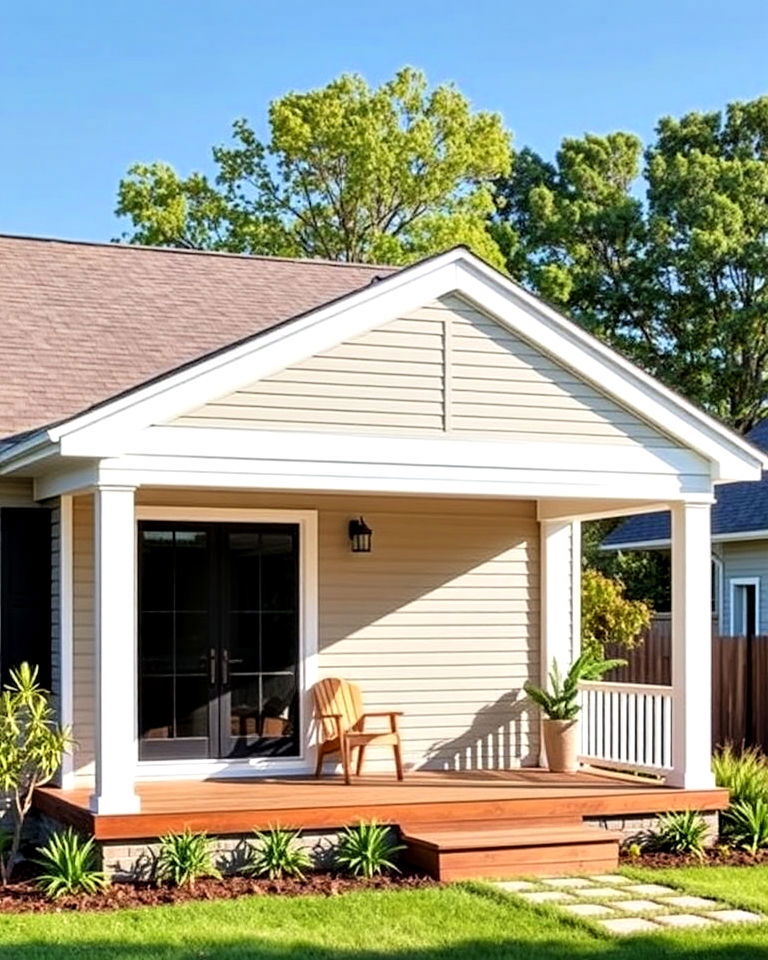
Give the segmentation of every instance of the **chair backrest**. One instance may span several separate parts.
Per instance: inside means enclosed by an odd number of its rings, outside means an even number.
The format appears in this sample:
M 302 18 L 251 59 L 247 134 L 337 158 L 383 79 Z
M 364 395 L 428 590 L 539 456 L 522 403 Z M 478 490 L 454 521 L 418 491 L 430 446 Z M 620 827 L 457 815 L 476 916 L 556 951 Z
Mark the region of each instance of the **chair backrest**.
M 363 713 L 362 695 L 358 685 L 340 678 L 325 678 L 316 683 L 313 688 L 313 694 L 316 713 L 318 717 L 322 715 L 340 715 L 342 729 L 345 731 L 354 728 L 358 723 Z M 321 727 L 325 741 L 331 739 L 336 736 L 336 729 L 334 721 L 321 721 Z

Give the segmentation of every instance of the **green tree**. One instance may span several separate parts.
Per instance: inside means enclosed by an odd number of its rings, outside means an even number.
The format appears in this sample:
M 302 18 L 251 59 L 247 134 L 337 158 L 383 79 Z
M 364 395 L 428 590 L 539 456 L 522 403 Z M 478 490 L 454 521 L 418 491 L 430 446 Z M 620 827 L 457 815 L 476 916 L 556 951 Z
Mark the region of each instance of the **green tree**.
M 510 177 L 498 181 L 497 212 L 491 232 L 505 251 L 509 271 L 652 373 L 739 430 L 747 430 L 767 414 L 768 383 L 768 96 L 748 103 L 732 103 L 723 111 L 689 114 L 679 119 L 663 118 L 643 158 L 642 145 L 634 135 L 622 133 L 565 140 L 552 165 L 530 151 L 521 152 Z
M 596 656 L 602 656 L 605 643 L 615 643 L 628 649 L 638 645 L 643 632 L 650 624 L 652 611 L 644 602 L 625 598 L 623 583 L 617 579 L 610 578 L 591 568 L 582 570 L 581 596 L 582 608 L 582 647 Z
M 166 163 L 135 164 L 119 184 L 117 214 L 129 219 L 133 229 L 125 237 L 135 243 L 370 262 L 404 263 L 463 242 L 492 263 L 503 267 L 503 256 L 485 224 L 493 208 L 492 182 L 510 171 L 510 138 L 498 114 L 472 111 L 466 98 L 450 84 L 429 90 L 424 74 L 406 67 L 375 90 L 361 76 L 344 74 L 323 88 L 302 93 L 290 93 L 272 103 L 269 110 L 270 141 L 263 143 L 245 118 L 234 122 L 232 144 L 212 149 L 217 172 L 213 180 L 198 171 L 183 178 Z

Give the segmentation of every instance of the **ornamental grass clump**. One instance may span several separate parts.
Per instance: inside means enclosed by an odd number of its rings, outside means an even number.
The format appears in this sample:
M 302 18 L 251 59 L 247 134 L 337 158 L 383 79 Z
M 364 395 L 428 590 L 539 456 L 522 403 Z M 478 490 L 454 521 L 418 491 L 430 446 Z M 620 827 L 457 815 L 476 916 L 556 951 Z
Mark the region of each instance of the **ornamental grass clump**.
M 695 809 L 666 813 L 658 817 L 658 827 L 650 832 L 647 845 L 650 849 L 661 852 L 686 855 L 694 855 L 700 859 L 704 859 L 704 847 L 709 827 L 700 814 Z
M 263 832 L 255 831 L 256 841 L 250 852 L 250 857 L 243 872 L 258 876 L 265 876 L 272 880 L 279 880 L 286 877 L 304 879 L 304 871 L 312 866 L 308 852 L 300 845 L 300 832 L 274 828 Z
M 158 880 L 176 886 L 187 886 L 194 888 L 196 880 L 207 877 L 220 878 L 221 874 L 214 865 L 211 838 L 204 832 L 196 833 L 186 828 L 182 833 L 168 833 L 160 838 L 160 847 L 157 859 L 156 875 Z
M 0 695 L 0 794 L 6 794 L 10 797 L 13 820 L 9 838 L 0 843 L 0 880 L 3 886 L 7 885 L 18 858 L 23 826 L 31 807 L 35 789 L 50 781 L 59 767 L 64 754 L 74 744 L 68 727 L 58 725 L 50 701 L 50 694 L 38 684 L 38 669 L 25 662 L 10 672 L 10 682 Z
M 94 894 L 106 888 L 110 884 L 107 875 L 96 866 L 96 852 L 93 838 L 83 838 L 70 828 L 63 832 L 52 835 L 46 844 L 38 849 L 39 857 L 34 861 L 45 869 L 36 879 L 36 883 L 43 891 L 48 898 L 54 900 L 66 894 Z
M 759 850 L 768 847 L 768 801 L 761 797 L 750 800 L 745 799 L 733 801 L 722 817 L 722 830 L 723 838 L 733 845 L 743 849 L 755 856 Z
M 713 758 L 713 769 L 717 785 L 728 789 L 732 802 L 743 801 L 752 802 L 760 798 L 768 801 L 768 758 L 756 747 L 737 749 L 730 743 L 715 750 Z
M 335 861 L 347 872 L 354 876 L 369 879 L 389 871 L 400 872 L 391 857 L 406 847 L 393 841 L 391 827 L 379 824 L 376 820 L 363 821 L 352 827 L 345 828 L 340 835 Z

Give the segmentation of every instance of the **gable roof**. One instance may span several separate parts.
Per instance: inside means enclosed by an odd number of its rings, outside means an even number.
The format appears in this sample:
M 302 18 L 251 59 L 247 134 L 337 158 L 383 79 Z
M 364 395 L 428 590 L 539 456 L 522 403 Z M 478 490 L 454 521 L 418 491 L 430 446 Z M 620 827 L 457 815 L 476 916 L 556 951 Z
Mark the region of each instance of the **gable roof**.
M 764 473 L 759 482 L 740 482 L 720 485 L 716 492 L 716 502 L 712 508 L 711 518 L 713 539 L 739 539 L 739 534 L 749 535 L 761 531 L 768 539 L 768 473 Z M 669 543 L 671 537 L 669 512 L 665 511 L 631 516 L 622 521 L 604 539 L 600 545 L 604 549 L 636 548 L 640 545 L 661 546 Z M 762 421 L 746 434 L 747 439 L 760 448 L 768 452 L 768 419 Z
M 397 270 L 392 267 L 179 250 L 5 236 L 0 236 L 0 361 L 0 438 L 62 420 L 196 359 L 341 297 Z
M 240 312 L 247 312 L 252 332 L 228 344 L 214 346 L 206 355 L 194 357 L 48 426 L 16 436 L 0 455 L 3 473 L 11 473 L 61 457 L 119 457 L 139 432 L 172 419 L 238 387 L 424 305 L 445 294 L 455 293 L 599 390 L 709 464 L 709 472 L 714 483 L 755 479 L 768 462 L 764 453 L 614 351 L 461 245 L 399 269 L 247 257 L 96 245 L 101 256 L 126 255 L 120 266 L 132 270 L 122 320 L 130 323 L 132 295 L 143 304 L 141 288 L 149 286 L 143 264 L 144 256 L 170 262 L 211 260 L 238 264 L 228 278 L 216 272 L 217 283 L 201 288 L 196 268 L 187 268 L 186 283 L 173 285 L 178 303 L 164 291 L 162 277 L 154 290 L 154 319 L 162 326 L 169 313 L 173 315 L 174 338 L 187 346 L 189 326 L 198 332 L 202 312 L 202 329 L 208 332 L 209 316 L 239 319 Z M 269 321 L 259 320 L 265 313 L 260 300 L 238 295 L 234 312 L 220 310 L 217 295 L 226 299 L 229 282 L 243 282 L 243 273 L 254 263 L 281 264 L 281 282 L 269 289 L 277 302 Z M 299 303 L 291 286 L 312 268 L 318 285 L 328 276 L 337 283 L 325 287 L 324 297 L 342 285 L 336 273 L 359 284 L 319 303 L 314 285 L 306 299 L 315 303 L 288 318 L 281 302 Z M 117 269 L 108 274 L 80 273 L 84 285 L 90 285 L 91 316 L 98 326 L 101 312 L 111 312 L 112 284 L 126 283 Z M 133 329 L 129 340 L 135 358 L 152 350 L 154 338 L 146 322 Z M 90 251 L 92 244 L 60 244 Z M 29 244 L 61 242 L 26 240 Z M 30 301 L 38 304 L 33 290 Z M 31 278 L 22 270 L 28 286 Z

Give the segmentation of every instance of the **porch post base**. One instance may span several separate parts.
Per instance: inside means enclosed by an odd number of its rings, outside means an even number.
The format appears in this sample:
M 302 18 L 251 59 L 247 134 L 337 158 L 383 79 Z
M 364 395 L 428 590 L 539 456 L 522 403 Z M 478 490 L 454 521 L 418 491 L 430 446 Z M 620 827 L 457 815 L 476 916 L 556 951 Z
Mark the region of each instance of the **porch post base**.
M 715 788 L 715 777 L 711 770 L 702 771 L 686 770 L 679 771 L 675 770 L 669 773 L 665 778 L 665 786 L 687 789 L 688 790 L 707 790 Z
M 140 797 L 132 791 L 118 794 L 91 795 L 89 802 L 89 807 L 92 812 L 99 815 L 118 815 L 139 813 L 141 809 Z

